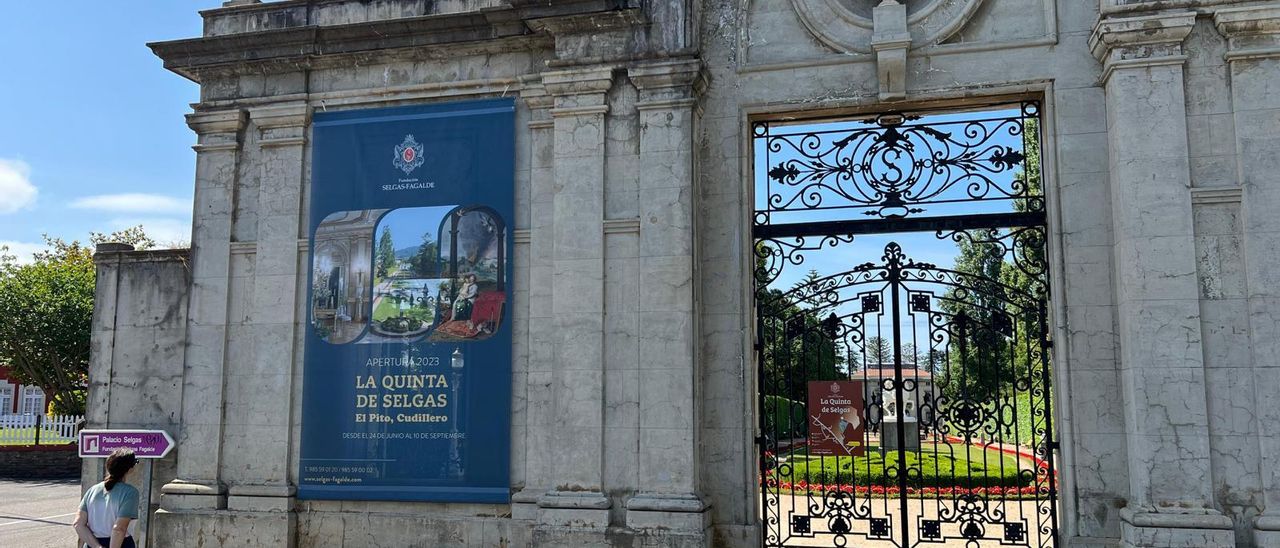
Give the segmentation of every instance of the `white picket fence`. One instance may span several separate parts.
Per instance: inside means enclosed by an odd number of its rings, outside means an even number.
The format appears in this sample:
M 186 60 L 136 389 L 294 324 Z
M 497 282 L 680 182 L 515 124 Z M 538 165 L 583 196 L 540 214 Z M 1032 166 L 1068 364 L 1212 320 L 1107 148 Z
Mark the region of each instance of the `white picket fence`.
M 76 434 L 76 426 L 84 417 L 77 415 L 54 415 L 50 416 L 34 415 L 0 415 L 0 445 L 46 445 L 65 444 L 74 441 Z

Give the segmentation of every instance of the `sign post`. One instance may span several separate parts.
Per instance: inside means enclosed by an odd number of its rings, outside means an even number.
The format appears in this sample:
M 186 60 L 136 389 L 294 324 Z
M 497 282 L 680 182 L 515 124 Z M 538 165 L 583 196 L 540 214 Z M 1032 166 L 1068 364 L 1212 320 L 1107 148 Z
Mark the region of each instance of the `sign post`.
M 165 457 L 175 445 L 174 441 L 165 430 L 135 430 L 113 429 L 111 430 L 81 430 L 79 434 L 79 457 L 84 458 L 106 458 L 117 449 L 131 449 L 138 459 L 157 459 Z
M 142 496 L 141 506 L 143 510 L 139 519 L 135 537 L 137 548 L 145 548 L 149 519 L 151 512 L 152 460 L 163 458 L 174 448 L 175 442 L 165 430 L 125 429 L 99 429 L 97 430 L 81 430 L 78 435 L 79 457 L 84 458 L 106 459 L 117 449 L 128 449 L 133 451 L 136 458 L 140 459 L 143 469 L 140 476 L 142 483 L 138 490 Z M 105 476 L 105 464 L 102 476 Z

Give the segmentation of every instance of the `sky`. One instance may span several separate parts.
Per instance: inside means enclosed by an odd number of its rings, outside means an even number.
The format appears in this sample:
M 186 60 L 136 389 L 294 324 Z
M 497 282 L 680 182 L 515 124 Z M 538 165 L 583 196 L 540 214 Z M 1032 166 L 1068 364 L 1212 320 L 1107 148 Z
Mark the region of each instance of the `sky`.
M 194 135 L 182 118 L 199 98 L 197 85 L 165 69 L 145 44 L 154 41 L 198 37 L 202 29 L 198 10 L 221 6 L 221 0 L 66 0 L 53 9 L 44 1 L 0 1 L 0 156 L 0 242 L 22 261 L 30 260 L 30 253 L 42 247 L 42 235 L 85 242 L 90 232 L 109 232 L 140 224 L 163 246 L 189 243 L 194 179 Z
M 376 232 L 379 239 L 384 228 L 390 229 L 395 249 L 399 250 L 408 247 L 415 247 L 421 245 L 423 233 L 430 233 L 433 239 L 439 240 L 439 225 L 446 214 L 456 206 L 452 205 L 445 206 L 404 208 L 394 210 L 380 219 Z

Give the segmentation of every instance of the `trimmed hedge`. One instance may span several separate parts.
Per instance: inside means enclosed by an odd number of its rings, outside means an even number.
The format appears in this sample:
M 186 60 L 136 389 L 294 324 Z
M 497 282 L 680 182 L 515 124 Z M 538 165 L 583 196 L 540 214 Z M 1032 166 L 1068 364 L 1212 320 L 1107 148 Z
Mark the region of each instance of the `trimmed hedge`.
M 906 452 L 907 466 L 913 471 L 908 478 L 907 486 L 916 488 L 935 487 L 1023 487 L 1033 484 L 1034 477 L 1030 472 L 1022 474 L 1016 458 L 998 452 L 972 447 L 966 452 L 964 447 L 939 445 L 936 455 L 928 445 L 921 453 Z M 882 455 L 873 448 L 868 448 L 867 455 L 860 457 L 794 457 L 771 472 L 771 478 L 780 482 L 866 486 L 897 486 L 896 469 L 892 475 L 885 472 L 887 467 L 897 468 L 898 455 L 895 451 Z
M 807 431 L 806 415 L 803 403 L 779 396 L 765 396 L 765 434 L 779 438 L 806 435 Z

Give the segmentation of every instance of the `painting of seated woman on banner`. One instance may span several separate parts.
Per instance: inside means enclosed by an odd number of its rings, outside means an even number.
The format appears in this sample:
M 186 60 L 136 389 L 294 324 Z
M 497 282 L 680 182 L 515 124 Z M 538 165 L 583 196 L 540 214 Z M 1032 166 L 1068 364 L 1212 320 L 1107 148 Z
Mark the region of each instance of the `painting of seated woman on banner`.
M 496 212 L 486 207 L 459 207 L 442 221 L 439 229 L 441 234 L 440 257 L 446 271 L 453 274 L 448 282 L 440 284 L 436 298 L 435 326 L 428 337 L 430 342 L 443 342 L 485 339 L 492 335 L 501 324 L 505 303 L 506 267 L 506 226 Z

